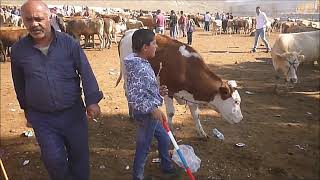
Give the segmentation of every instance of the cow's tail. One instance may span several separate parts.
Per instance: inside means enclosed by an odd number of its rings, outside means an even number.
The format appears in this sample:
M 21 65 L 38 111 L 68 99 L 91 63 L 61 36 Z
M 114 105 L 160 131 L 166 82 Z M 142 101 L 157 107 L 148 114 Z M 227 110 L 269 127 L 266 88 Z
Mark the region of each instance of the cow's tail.
M 123 38 L 125 35 L 123 35 L 119 42 L 118 47 L 118 53 L 120 60 L 120 71 L 118 79 L 117 79 L 115 87 L 117 87 L 121 80 L 123 75 L 122 74 L 123 69 L 122 68 L 122 63 L 121 65 L 122 62 L 120 54 L 120 48 L 121 42 Z

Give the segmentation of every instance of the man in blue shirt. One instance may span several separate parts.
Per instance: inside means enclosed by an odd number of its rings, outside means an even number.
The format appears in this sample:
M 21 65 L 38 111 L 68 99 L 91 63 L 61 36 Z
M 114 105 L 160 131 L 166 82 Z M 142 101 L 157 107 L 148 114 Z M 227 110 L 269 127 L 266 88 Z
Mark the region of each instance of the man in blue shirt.
M 36 1 L 28 0 L 21 8 L 21 13 L 24 24 L 29 31 L 29 35 L 23 38 L 12 47 L 12 75 L 15 89 L 20 106 L 24 110 L 27 121 L 31 124 L 35 132 L 37 140 L 41 149 L 41 156 L 47 170 L 52 180 L 62 180 L 66 179 L 85 180 L 89 179 L 89 163 L 88 134 L 87 115 L 89 119 L 97 117 L 100 113 L 100 108 L 98 103 L 103 97 L 88 61 L 78 42 L 66 34 L 54 31 L 50 24 L 50 12 L 46 4 L 40 1 Z M 80 85 L 81 81 L 85 99 L 85 106 L 81 97 L 82 91 Z

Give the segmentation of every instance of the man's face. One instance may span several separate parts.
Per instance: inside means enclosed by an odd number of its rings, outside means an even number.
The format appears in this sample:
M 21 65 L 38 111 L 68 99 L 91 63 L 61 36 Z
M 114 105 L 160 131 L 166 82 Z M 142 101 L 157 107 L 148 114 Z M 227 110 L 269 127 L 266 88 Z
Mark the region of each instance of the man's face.
M 256 8 L 256 12 L 259 16 L 260 12 L 260 8 Z
M 30 34 L 34 39 L 39 40 L 44 38 L 49 35 L 50 31 L 51 33 L 51 28 L 49 16 L 49 11 L 45 8 L 39 5 L 33 6 L 33 8 L 31 5 L 27 6 L 23 9 L 23 11 L 22 16 L 23 22 Z

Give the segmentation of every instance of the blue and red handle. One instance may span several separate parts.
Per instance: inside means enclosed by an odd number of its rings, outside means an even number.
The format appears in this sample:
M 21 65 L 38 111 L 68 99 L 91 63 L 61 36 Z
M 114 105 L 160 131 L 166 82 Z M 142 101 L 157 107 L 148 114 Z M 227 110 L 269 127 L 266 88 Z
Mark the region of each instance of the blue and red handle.
M 177 153 L 183 164 L 187 174 L 189 176 L 190 180 L 195 180 L 195 179 L 185 159 L 180 149 L 179 148 L 179 147 L 171 131 L 166 122 L 164 122 L 162 123 L 164 128 L 167 132 L 167 133 L 169 136 L 177 152 Z

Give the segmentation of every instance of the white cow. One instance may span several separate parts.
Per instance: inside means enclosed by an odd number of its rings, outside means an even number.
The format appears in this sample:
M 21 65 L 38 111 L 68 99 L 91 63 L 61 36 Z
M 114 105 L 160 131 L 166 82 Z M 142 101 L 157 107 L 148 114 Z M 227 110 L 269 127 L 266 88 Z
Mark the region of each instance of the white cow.
M 306 32 L 287 34 L 280 34 L 276 41 L 273 47 L 271 52 L 273 65 L 276 72 L 283 74 L 285 77 L 287 82 L 296 83 L 298 82 L 297 72 L 299 64 L 305 62 L 310 62 L 312 63 L 317 60 L 319 65 L 320 61 L 320 55 L 319 51 L 320 47 L 320 31 L 313 31 L 311 32 Z

